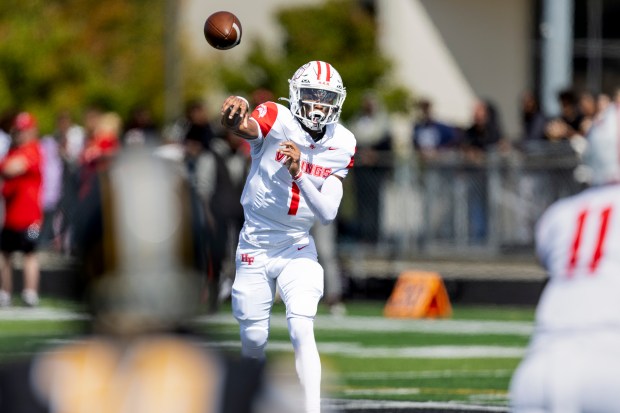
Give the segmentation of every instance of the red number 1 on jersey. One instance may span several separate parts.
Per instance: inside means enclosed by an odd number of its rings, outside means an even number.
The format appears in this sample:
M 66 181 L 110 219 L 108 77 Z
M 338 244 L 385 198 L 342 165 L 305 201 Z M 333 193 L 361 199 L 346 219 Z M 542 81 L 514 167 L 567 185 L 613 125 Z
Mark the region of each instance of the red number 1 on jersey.
M 593 273 L 597 268 L 603 253 L 603 247 L 606 236 L 610 214 L 612 209 L 611 206 L 601 210 L 600 226 L 597 239 L 596 240 L 595 249 L 591 258 L 589 266 L 590 273 Z M 582 240 L 582 235 L 589 212 L 588 210 L 583 210 L 578 216 L 577 230 L 573 239 L 568 266 L 568 273 L 571 277 L 575 268 L 576 268 L 579 257 L 579 252 Z
M 300 197 L 300 190 L 298 186 L 295 182 L 292 182 L 291 195 L 291 202 L 289 208 L 288 215 L 296 215 L 298 210 Z

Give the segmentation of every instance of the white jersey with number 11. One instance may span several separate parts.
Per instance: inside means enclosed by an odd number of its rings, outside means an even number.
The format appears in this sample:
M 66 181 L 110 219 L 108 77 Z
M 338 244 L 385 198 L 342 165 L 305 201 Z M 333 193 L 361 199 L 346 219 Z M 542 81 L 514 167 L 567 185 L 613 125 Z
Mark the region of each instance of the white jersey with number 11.
M 539 221 L 536 235 L 537 253 L 550 278 L 549 282 L 544 291 L 537 309 L 537 326 L 540 331 L 549 333 L 585 329 L 607 328 L 613 326 L 620 328 L 620 239 L 620 184 L 592 187 L 577 195 L 559 201 L 549 208 Z

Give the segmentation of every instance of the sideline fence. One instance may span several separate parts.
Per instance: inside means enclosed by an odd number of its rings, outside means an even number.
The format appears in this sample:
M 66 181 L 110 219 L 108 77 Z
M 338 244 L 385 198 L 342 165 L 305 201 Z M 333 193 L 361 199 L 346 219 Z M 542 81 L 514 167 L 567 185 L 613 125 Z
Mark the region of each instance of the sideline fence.
M 449 256 L 503 258 L 533 251 L 535 224 L 542 213 L 554 200 L 574 194 L 584 188 L 575 178 L 575 168 L 580 164 L 574 152 L 564 149 L 525 153 L 515 151 L 502 155 L 496 152 L 489 153 L 483 161 L 475 162 L 465 159 L 460 153 L 448 153 L 436 159 L 423 162 L 393 158 L 389 153 L 379 158 L 383 161 L 373 166 L 357 165 L 351 172 L 353 179 L 345 180 L 345 198 L 342 206 L 339 237 L 342 250 L 363 250 L 370 254 L 404 259 L 415 257 Z

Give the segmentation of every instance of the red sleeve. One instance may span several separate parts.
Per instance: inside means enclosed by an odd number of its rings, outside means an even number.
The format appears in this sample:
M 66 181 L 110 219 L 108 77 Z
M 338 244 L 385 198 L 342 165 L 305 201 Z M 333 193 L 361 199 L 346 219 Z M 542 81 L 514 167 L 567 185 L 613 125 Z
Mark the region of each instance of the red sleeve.
M 262 134 L 265 138 L 272 128 L 276 120 L 278 112 L 278 106 L 273 102 L 265 102 L 265 103 L 258 105 L 254 110 L 251 115 L 252 118 L 256 120 L 259 126 Z
M 101 140 L 97 142 L 97 145 L 103 154 L 114 154 L 119 148 L 119 144 L 118 139 L 114 136 L 104 136 Z
M 30 171 L 35 170 L 39 168 L 42 160 L 42 155 L 40 150 L 38 144 L 37 145 L 33 145 L 26 147 L 22 154 L 27 161 L 27 170 Z

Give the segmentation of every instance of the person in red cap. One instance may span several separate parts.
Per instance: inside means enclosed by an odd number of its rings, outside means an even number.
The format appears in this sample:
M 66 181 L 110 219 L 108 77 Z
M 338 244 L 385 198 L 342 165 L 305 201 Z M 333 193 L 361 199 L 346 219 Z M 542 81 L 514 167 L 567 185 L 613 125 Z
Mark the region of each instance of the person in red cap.
M 8 154 L 0 163 L 0 175 L 3 179 L 2 194 L 5 200 L 5 221 L 0 236 L 1 263 L 0 268 L 0 306 L 5 307 L 11 305 L 12 279 L 11 255 L 15 252 L 19 251 L 23 253 L 23 265 L 24 287 L 22 294 L 22 301 L 29 306 L 34 306 L 38 304 L 39 265 L 36 248 L 43 216 L 41 199 L 42 171 L 42 153 L 39 146 L 38 137 L 38 131 L 36 119 L 29 113 L 21 112 L 15 118 L 11 132 L 12 142 Z

